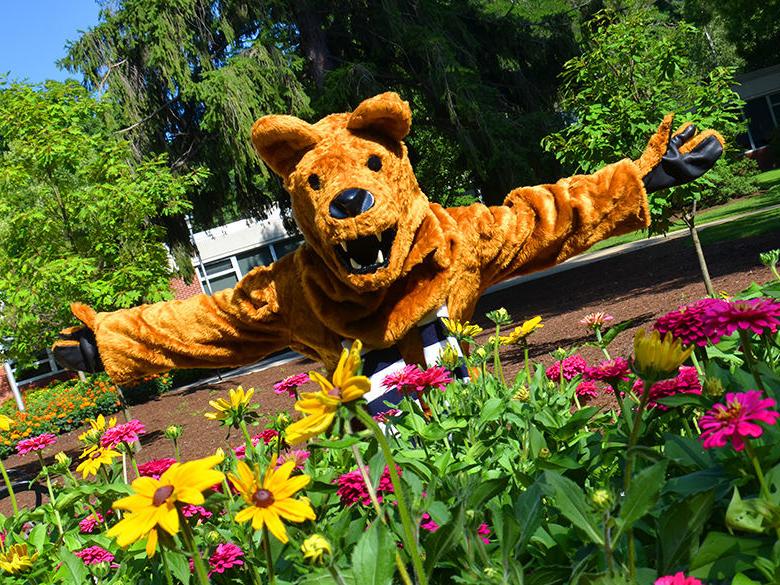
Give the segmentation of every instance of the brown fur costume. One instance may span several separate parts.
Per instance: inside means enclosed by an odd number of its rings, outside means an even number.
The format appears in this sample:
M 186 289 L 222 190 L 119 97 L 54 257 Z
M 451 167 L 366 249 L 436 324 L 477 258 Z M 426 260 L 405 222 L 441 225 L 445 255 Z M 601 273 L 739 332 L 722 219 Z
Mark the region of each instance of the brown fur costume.
M 73 313 L 94 332 L 104 367 L 115 382 L 121 383 L 173 368 L 239 366 L 287 347 L 318 360 L 331 371 L 337 363 L 343 339 L 361 339 L 369 349 L 397 345 L 407 362 L 421 362 L 421 344 L 414 325 L 425 315 L 446 303 L 451 317 L 462 321 L 471 317 L 478 299 L 486 288 L 510 277 L 551 266 L 585 250 L 599 240 L 648 226 L 649 216 L 643 178 L 662 158 L 671 132 L 671 115 L 666 118 L 639 161 L 623 160 L 590 175 L 568 177 L 554 184 L 512 190 L 502 206 L 488 207 L 481 204 L 448 209 L 429 202 L 418 186 L 403 140 L 411 128 L 411 114 L 408 104 L 391 92 L 364 101 L 354 112 L 330 115 L 313 125 L 291 116 L 266 116 L 255 122 L 251 137 L 260 156 L 280 176 L 292 197 L 294 216 L 306 240 L 302 248 L 269 266 L 255 268 L 232 290 L 97 315 L 86 305 L 74 304 Z M 388 237 L 395 233 L 387 266 L 366 275 L 349 271 L 337 252 L 341 243 L 369 235 Z M 355 187 L 373 193 L 375 205 L 355 218 L 335 219 L 329 212 L 329 205 L 341 191 Z M 706 130 L 685 145 L 686 152 L 714 133 Z M 371 155 L 381 157 L 381 169 L 374 171 L 366 163 Z

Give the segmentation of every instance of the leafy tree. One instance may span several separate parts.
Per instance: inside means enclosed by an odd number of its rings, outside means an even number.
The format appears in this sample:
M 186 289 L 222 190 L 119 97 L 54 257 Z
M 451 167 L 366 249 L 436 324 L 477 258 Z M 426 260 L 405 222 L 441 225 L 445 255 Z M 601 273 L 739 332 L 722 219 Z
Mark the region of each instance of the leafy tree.
M 130 144 L 110 127 L 112 105 L 106 100 L 95 100 L 80 84 L 48 82 L 43 87 L 3 82 L 0 86 L 0 235 L 0 334 L 3 357 L 25 362 L 50 343 L 58 330 L 73 321 L 68 308 L 70 300 L 84 301 L 103 311 L 170 298 L 170 266 L 165 247 L 160 242 L 164 230 L 150 219 L 183 213 L 190 208 L 187 197 L 206 176 L 202 169 L 181 175 L 171 172 L 165 154 L 136 162 Z
M 586 26 L 583 53 L 564 64 L 560 106 L 572 122 L 565 128 L 544 138 L 543 145 L 572 171 L 592 172 L 605 164 L 627 156 L 637 159 L 662 118 L 667 112 L 678 112 L 678 122 L 690 121 L 702 128 L 716 128 L 732 145 L 734 136 L 744 130 L 741 115 L 743 103 L 734 90 L 734 67 L 710 67 L 701 57 L 702 32 L 685 21 L 671 21 L 656 9 L 644 7 L 623 12 L 603 11 Z M 682 217 L 688 226 L 700 257 L 703 274 L 709 293 L 713 292 L 695 229 L 695 215 L 697 207 L 722 201 L 724 197 L 747 193 L 723 191 L 724 182 L 737 189 L 751 189 L 750 183 L 734 176 L 740 166 L 725 157 L 701 180 L 685 186 L 658 192 L 649 196 L 652 219 L 651 232 L 666 233 L 673 217 Z

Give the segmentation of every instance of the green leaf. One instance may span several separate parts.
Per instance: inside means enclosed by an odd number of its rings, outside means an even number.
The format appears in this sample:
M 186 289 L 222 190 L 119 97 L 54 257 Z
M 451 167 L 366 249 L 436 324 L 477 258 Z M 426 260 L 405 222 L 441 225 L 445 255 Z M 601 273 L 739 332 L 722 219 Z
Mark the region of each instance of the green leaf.
M 498 398 L 490 398 L 482 405 L 480 417 L 478 424 L 481 428 L 485 423 L 493 421 L 498 419 L 506 408 L 506 401 Z
M 736 574 L 730 585 L 761 585 L 760 582 L 753 580 L 741 573 Z
M 483 506 L 485 503 L 498 494 L 504 491 L 509 481 L 509 477 L 504 476 L 480 482 L 478 486 L 469 494 L 467 506 L 469 509 L 476 510 Z
M 319 440 L 308 445 L 312 448 L 341 449 L 348 448 L 359 443 L 363 440 L 355 435 L 348 435 L 341 439 L 335 440 Z
M 734 530 L 758 534 L 765 532 L 765 515 L 768 511 L 767 504 L 757 499 L 742 500 L 738 488 L 735 486 L 729 505 L 726 512 L 725 522 L 730 531 Z
M 516 544 L 518 555 L 523 553 L 525 548 L 538 527 L 541 523 L 543 516 L 542 488 L 539 482 L 534 482 L 515 500 L 514 507 L 514 515 L 516 520 L 520 523 L 521 529 L 521 533 Z
M 584 531 L 591 541 L 600 546 L 604 544 L 603 537 L 594 516 L 590 511 L 590 507 L 582 490 L 572 481 L 551 470 L 544 473 L 545 482 L 543 489 L 547 496 L 553 499 L 555 507 L 576 527 Z
M 328 570 L 320 570 L 305 576 L 300 580 L 295 582 L 298 585 L 340 585 Z M 355 585 L 356 583 L 354 576 L 349 572 L 339 572 L 340 577 L 345 585 Z
M 356 545 L 353 551 L 352 558 L 353 571 L 356 582 L 362 585 L 391 585 L 395 569 L 395 558 L 396 546 L 394 537 L 386 526 L 379 522 L 375 523 L 365 532 Z
M 638 520 L 648 513 L 654 505 L 663 486 L 666 468 L 668 464 L 668 460 L 662 460 L 643 470 L 631 480 L 626 496 L 621 505 L 618 520 L 619 526 L 618 536 L 631 527 Z
M 764 539 L 754 538 L 737 537 L 718 532 L 710 532 L 691 561 L 689 569 L 689 574 L 698 578 L 714 580 L 731 578 L 741 571 L 746 571 L 753 568 L 755 558 L 759 556 L 769 556 L 771 549 L 771 544 Z
M 67 570 L 67 574 L 70 576 L 72 585 L 82 585 L 85 583 L 89 582 L 88 572 L 83 561 L 65 547 L 60 547 L 59 552 L 59 558 L 63 563 Z
M 191 575 L 188 558 L 185 554 L 166 550 L 162 552 L 166 557 L 170 570 L 174 577 L 183 583 L 183 585 L 189 585 Z
M 689 565 L 690 555 L 697 547 L 699 538 L 704 526 L 710 515 L 715 498 L 712 490 L 704 493 L 699 493 L 682 501 L 677 503 L 659 515 L 657 521 L 657 544 L 660 548 L 660 555 L 661 561 L 659 569 L 660 574 L 670 574 L 675 568 Z

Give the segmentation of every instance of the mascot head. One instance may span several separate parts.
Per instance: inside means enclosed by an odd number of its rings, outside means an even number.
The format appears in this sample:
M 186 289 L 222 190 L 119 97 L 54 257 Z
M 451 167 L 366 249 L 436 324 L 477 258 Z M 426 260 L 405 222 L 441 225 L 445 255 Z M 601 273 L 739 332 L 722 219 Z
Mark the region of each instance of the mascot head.
M 306 241 L 336 278 L 360 292 L 374 291 L 389 285 L 410 269 L 408 263 L 417 232 L 429 208 L 427 198 L 420 190 L 411 167 L 403 140 L 410 130 L 411 116 L 410 106 L 395 93 L 385 93 L 364 101 L 351 113 L 329 115 L 313 125 L 286 114 L 261 117 L 252 128 L 252 141 L 259 155 L 282 180 L 292 199 L 293 213 Z

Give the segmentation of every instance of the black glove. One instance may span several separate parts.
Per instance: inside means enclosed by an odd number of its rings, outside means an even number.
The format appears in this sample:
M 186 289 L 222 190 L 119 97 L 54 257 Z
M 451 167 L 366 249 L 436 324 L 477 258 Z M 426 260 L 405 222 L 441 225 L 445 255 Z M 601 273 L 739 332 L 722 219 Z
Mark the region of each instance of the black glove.
M 707 137 L 688 152 L 681 153 L 680 149 L 696 135 L 696 127 L 690 124 L 680 132 L 670 138 L 666 151 L 659 163 L 644 176 L 643 181 L 647 192 L 651 193 L 659 190 L 684 184 L 695 180 L 712 168 L 723 152 L 723 147 L 718 139 L 714 136 Z
M 77 327 L 69 327 L 59 333 L 60 340 L 54 343 L 52 350 L 55 359 L 64 369 L 84 371 L 90 373 L 95 373 L 103 370 L 103 365 L 98 352 L 95 336 L 92 330 L 87 327 Z

